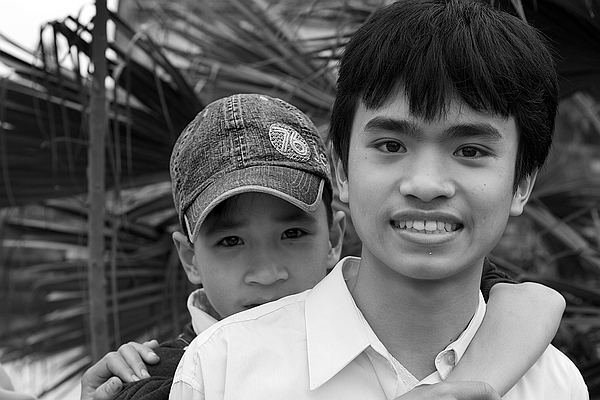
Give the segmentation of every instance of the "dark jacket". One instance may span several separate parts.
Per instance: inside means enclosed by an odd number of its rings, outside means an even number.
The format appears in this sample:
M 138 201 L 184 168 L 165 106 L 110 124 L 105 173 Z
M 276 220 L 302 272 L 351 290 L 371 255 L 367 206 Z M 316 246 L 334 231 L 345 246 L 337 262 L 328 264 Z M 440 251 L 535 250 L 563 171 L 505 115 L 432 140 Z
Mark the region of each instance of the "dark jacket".
M 151 377 L 135 382 L 125 384 L 123 389 L 115 399 L 124 400 L 168 400 L 169 394 L 176 368 L 186 349 L 190 342 L 197 336 L 193 330 L 190 322 L 185 327 L 183 333 L 179 335 L 176 339 L 161 343 L 159 347 L 153 350 L 160 357 L 160 361 L 156 364 L 146 366 Z

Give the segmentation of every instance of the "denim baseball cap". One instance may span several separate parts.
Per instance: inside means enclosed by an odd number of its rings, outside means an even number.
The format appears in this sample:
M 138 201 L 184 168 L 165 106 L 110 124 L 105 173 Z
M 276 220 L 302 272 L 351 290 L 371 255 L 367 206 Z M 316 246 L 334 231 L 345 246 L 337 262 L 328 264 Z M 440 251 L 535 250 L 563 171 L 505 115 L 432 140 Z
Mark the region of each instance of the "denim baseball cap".
M 289 202 L 307 212 L 313 212 L 318 208 L 324 189 L 332 195 L 331 173 L 324 143 L 312 121 L 302 111 L 282 100 L 260 94 L 236 94 L 212 102 L 184 129 L 173 148 L 170 164 L 173 197 L 182 228 L 192 242 L 196 239 L 201 225 L 211 211 L 222 201 L 241 193 L 258 192 L 273 195 Z

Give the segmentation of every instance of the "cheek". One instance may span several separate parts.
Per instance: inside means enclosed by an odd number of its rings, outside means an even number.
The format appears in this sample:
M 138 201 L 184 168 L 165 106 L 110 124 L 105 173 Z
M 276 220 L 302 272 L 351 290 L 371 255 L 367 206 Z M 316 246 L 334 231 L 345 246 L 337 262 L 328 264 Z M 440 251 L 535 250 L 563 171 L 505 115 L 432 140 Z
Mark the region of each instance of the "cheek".
M 203 286 L 209 301 L 216 311 L 223 317 L 228 316 L 239 311 L 236 307 L 236 293 L 240 292 L 241 283 L 243 278 L 234 270 L 217 270 L 216 268 L 204 272 L 205 280 Z
M 374 208 L 376 204 L 380 202 L 380 197 L 383 197 L 386 192 L 386 186 L 385 181 L 378 179 L 378 175 L 363 170 L 352 175 L 352 176 L 349 180 L 349 202 L 348 202 L 352 215 L 359 215 L 367 213 Z
M 469 205 L 470 212 L 474 221 L 479 221 L 480 224 L 486 226 L 486 229 L 499 229 L 504 227 L 509 216 L 509 212 L 512 201 L 512 184 L 500 185 L 494 187 L 489 184 L 483 184 L 471 190 Z
M 198 269 L 205 287 L 227 288 L 232 286 L 234 282 L 239 281 L 240 277 L 243 272 L 241 266 L 244 259 L 239 256 L 234 257 L 226 254 L 220 253 L 205 252 L 201 259 L 202 263 Z
M 329 246 L 325 245 L 325 241 L 309 248 L 305 249 L 293 258 L 288 257 L 289 260 L 300 260 L 300 262 L 296 262 L 288 265 L 288 269 L 295 278 L 295 284 L 300 291 L 312 288 L 317 283 L 321 281 L 326 276 L 327 262 L 327 256 L 329 252 Z
M 354 220 L 362 220 L 366 223 L 359 225 L 369 226 L 371 223 L 380 222 L 379 218 L 386 214 L 384 210 L 396 201 L 400 193 L 395 184 L 386 183 L 386 179 L 380 179 L 374 174 L 365 175 L 356 180 L 350 186 L 350 198 L 349 205 L 351 218 Z M 359 229 L 355 224 L 354 228 Z
M 476 198 L 483 203 L 494 203 L 505 202 L 508 197 L 512 199 L 513 177 L 510 171 L 503 169 L 502 169 L 478 175 L 472 174 L 467 176 L 463 179 L 461 184 L 469 195 Z

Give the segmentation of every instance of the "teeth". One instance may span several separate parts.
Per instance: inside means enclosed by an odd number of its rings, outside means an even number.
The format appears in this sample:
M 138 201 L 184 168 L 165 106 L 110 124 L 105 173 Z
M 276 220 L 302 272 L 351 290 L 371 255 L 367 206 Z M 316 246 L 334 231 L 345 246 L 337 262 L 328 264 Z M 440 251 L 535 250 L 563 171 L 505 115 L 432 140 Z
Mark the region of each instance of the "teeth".
M 415 220 L 408 220 L 406 221 L 400 221 L 394 223 L 395 227 L 401 229 L 414 229 L 423 233 L 430 234 L 451 232 L 457 230 L 460 224 L 447 222 L 437 221 Z
M 426 221 L 425 224 L 425 230 L 428 231 L 435 231 L 437 228 L 437 223 L 434 221 Z

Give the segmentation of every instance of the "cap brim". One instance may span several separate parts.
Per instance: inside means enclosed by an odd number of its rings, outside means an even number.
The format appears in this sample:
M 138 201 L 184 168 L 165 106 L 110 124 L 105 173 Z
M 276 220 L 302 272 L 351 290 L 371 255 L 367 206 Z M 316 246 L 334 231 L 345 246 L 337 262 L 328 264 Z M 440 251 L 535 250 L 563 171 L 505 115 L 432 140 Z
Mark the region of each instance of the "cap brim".
M 314 174 L 296 169 L 279 166 L 254 166 L 230 172 L 219 177 L 213 182 L 196 198 L 185 212 L 184 218 L 185 228 L 191 241 L 194 242 L 202 224 L 210 212 L 219 204 L 229 198 L 242 193 L 255 192 L 269 194 L 285 200 L 306 212 L 313 212 L 318 209 L 323 192 L 325 179 Z

